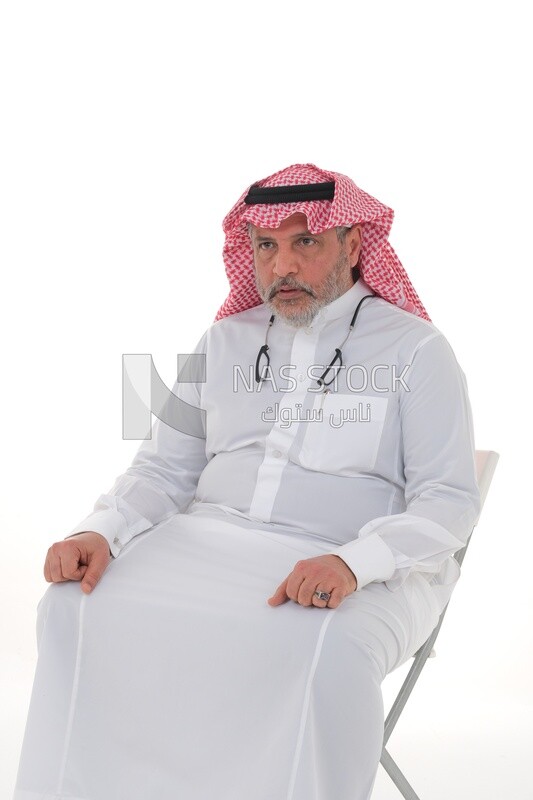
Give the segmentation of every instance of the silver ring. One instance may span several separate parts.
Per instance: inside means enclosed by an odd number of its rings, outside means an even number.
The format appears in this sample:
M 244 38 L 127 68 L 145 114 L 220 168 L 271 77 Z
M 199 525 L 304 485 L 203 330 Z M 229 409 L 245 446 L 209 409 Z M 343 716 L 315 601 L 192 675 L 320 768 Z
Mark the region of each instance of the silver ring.
M 315 591 L 314 594 L 319 600 L 329 601 L 331 596 L 331 594 L 327 592 L 319 591 Z

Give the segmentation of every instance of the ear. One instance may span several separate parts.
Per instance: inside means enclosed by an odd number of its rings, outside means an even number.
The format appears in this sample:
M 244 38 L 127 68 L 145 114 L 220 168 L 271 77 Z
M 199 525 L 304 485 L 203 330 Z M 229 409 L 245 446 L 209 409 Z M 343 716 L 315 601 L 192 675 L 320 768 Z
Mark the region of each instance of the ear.
M 362 234 L 361 225 L 354 225 L 346 234 L 345 244 L 348 257 L 352 266 L 356 266 L 358 262 L 361 245 Z

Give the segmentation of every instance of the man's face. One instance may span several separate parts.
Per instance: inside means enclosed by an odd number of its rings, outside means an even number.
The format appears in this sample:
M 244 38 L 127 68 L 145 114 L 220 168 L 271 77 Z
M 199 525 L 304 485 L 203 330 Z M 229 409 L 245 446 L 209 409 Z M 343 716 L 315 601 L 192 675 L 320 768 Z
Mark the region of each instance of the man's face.
M 273 312 L 295 327 L 306 327 L 310 325 L 318 310 L 346 292 L 353 285 L 352 266 L 356 265 L 360 246 L 360 229 L 356 226 L 348 232 L 344 241 L 340 243 L 335 229 L 328 230 L 321 234 L 311 234 L 307 229 L 307 220 L 304 214 L 297 213 L 284 220 L 278 228 L 272 229 L 252 227 L 252 235 L 256 284 L 260 296 Z

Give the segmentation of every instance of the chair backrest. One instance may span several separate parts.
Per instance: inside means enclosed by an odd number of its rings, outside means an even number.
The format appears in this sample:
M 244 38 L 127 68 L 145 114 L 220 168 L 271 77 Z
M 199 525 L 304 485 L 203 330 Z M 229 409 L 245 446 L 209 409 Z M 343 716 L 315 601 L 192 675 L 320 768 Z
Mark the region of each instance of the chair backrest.
M 481 496 L 481 509 L 483 507 L 494 473 L 500 455 L 494 451 L 476 451 L 476 464 L 477 478 Z
M 478 450 L 475 454 L 477 479 L 480 492 L 480 514 L 481 514 L 499 458 L 499 454 L 494 451 Z M 455 554 L 455 558 L 461 566 L 470 541 L 470 536 L 467 544 L 459 551 Z

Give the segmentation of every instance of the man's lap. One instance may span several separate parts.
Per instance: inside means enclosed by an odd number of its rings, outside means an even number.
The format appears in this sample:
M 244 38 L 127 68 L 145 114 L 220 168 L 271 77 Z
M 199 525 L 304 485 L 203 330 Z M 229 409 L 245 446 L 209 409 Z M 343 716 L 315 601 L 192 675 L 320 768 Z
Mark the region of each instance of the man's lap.
M 229 522 L 186 515 L 177 515 L 133 539 L 110 564 L 91 595 L 84 596 L 77 581 L 53 585 L 46 592 L 59 591 L 62 599 L 71 594 L 70 602 L 76 605 L 86 596 L 85 619 L 102 614 L 112 624 L 124 627 L 129 617 L 166 617 L 169 623 L 211 630 L 215 640 L 222 631 L 232 628 L 235 635 L 241 625 L 246 631 L 250 625 L 261 628 L 264 640 L 271 646 L 286 639 L 289 645 L 297 646 L 299 636 L 314 640 L 325 620 L 329 638 L 336 631 L 361 640 L 375 655 L 383 677 L 410 656 L 427 637 L 437 622 L 440 609 L 431 588 L 423 576 L 412 573 L 398 590 L 391 591 L 382 583 L 370 584 L 346 598 L 338 609 L 303 607 L 291 601 L 272 609 L 266 600 L 299 560 L 330 552 L 330 543 L 309 537 L 242 528 Z
M 265 798 L 286 796 L 288 786 L 296 780 L 298 798 L 313 796 L 306 776 L 346 775 L 346 786 L 335 795 L 349 797 L 353 779 L 379 759 L 383 713 L 379 684 L 386 673 L 407 658 L 427 636 L 438 618 L 438 609 L 426 580 L 414 574 L 394 593 L 376 582 L 347 597 L 337 609 L 306 608 L 290 601 L 273 609 L 266 601 L 297 560 L 327 552 L 330 544 L 305 537 L 270 534 L 221 522 L 177 516 L 136 537 L 109 566 L 90 596 L 82 593 L 78 581 L 51 585 L 41 600 L 38 615 L 39 656 L 21 772 L 20 789 L 32 789 L 41 797 L 46 787 L 60 796 L 144 799 L 146 785 L 155 797 L 172 797 L 178 777 L 182 796 L 203 798 L 226 787 L 221 796 L 251 798 L 263 779 Z M 356 738 L 365 731 L 364 743 Z

